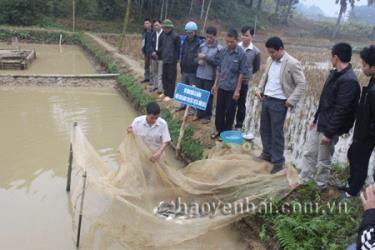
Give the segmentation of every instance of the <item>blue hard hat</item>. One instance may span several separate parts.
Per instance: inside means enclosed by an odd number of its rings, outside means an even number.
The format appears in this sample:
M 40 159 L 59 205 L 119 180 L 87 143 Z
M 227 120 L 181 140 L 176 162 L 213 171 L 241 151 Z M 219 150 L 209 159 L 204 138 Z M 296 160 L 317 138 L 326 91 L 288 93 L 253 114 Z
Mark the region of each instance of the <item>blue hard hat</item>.
M 194 22 L 191 21 L 189 22 L 185 25 L 185 31 L 188 32 L 194 32 L 198 30 L 198 25 Z

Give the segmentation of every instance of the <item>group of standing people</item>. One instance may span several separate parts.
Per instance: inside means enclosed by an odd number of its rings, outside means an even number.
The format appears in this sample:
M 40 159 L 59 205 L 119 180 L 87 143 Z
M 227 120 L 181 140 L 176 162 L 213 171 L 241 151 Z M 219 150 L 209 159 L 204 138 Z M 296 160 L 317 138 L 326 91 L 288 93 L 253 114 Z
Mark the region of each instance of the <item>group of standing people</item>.
M 223 131 L 233 129 L 234 123 L 237 130 L 242 128 L 246 112 L 246 99 L 251 98 L 249 94 L 249 83 L 253 74 L 260 70 L 260 51 L 252 42 L 254 30 L 248 26 L 241 28 L 241 43 L 236 29 L 229 29 L 225 37 L 226 47 L 221 46 L 217 40 L 217 29 L 209 26 L 205 31 L 205 38 L 197 35 L 198 25 L 192 21 L 185 25 L 186 36 L 178 36 L 171 21 L 167 19 L 162 22 L 158 20 L 154 21 L 152 30 L 150 20 L 146 19 L 144 23 L 145 31 L 143 35 L 143 50 L 145 57 L 145 82 L 150 81 L 156 91 L 168 100 L 174 96 L 177 72 L 177 63 L 180 62 L 181 74 L 181 81 L 186 84 L 193 85 L 211 92 L 206 110 L 192 111 L 196 116 L 194 120 L 200 120 L 204 123 L 209 123 L 212 115 L 213 95 L 217 95 L 215 122 L 216 131 L 210 137 L 215 140 Z M 302 169 L 299 175 L 299 181 L 294 188 L 312 181 L 322 190 L 328 187 L 334 151 L 340 136 L 347 133 L 354 127 L 353 139 L 347 154 L 350 173 L 346 184 L 335 187 L 341 190 L 341 199 L 358 195 L 366 180 L 370 157 L 375 147 L 375 45 L 368 46 L 360 52 L 363 73 L 370 78 L 368 85 L 361 88 L 351 63 L 352 55 L 352 46 L 347 43 L 337 43 L 331 48 L 330 58 L 333 69 L 329 73 L 322 90 L 315 115 L 309 126 L 308 138 L 304 150 Z M 263 149 L 258 159 L 270 162 L 273 166 L 271 174 L 279 172 L 285 163 L 284 150 L 285 146 L 284 125 L 287 113 L 298 105 L 305 95 L 307 84 L 301 63 L 286 52 L 283 42 L 279 37 L 271 37 L 266 41 L 265 46 L 269 55 L 258 89 L 255 94 L 261 103 L 260 133 Z M 147 105 L 147 115 L 136 119 L 127 131 L 136 133 L 146 138 L 152 138 L 155 145 L 155 153 L 150 159 L 157 162 L 170 139 L 167 123 L 159 117 L 160 108 L 155 102 Z M 371 185 L 361 196 L 365 212 L 356 245 L 357 249 L 372 249 L 375 244 L 375 185 Z M 175 111 L 184 110 L 182 106 Z
M 221 46 L 217 39 L 217 28 L 208 26 L 203 37 L 197 35 L 198 27 L 195 22 L 188 22 L 185 26 L 185 35 L 180 36 L 173 30 L 174 26 L 171 20 L 156 20 L 152 23 L 147 18 L 144 23 L 145 31 L 143 35 L 143 50 L 145 57 L 145 81 L 150 81 L 156 91 L 168 100 L 174 96 L 177 72 L 177 63 L 180 62 L 181 74 L 181 82 L 212 92 L 206 110 L 191 111 L 195 116 L 194 120 L 209 123 L 212 115 L 213 99 L 216 94 L 215 132 L 210 135 L 215 140 L 221 132 L 235 128 L 242 129 L 246 111 L 246 98 L 252 98 L 249 94 L 249 84 L 254 74 L 259 71 L 261 62 L 260 51 L 253 43 L 254 29 L 248 26 L 241 27 L 241 37 L 235 29 L 229 29 L 225 36 L 226 46 Z M 367 174 L 369 159 L 375 146 L 375 112 L 374 59 L 375 49 L 373 45 L 362 50 L 360 54 L 364 73 L 371 78 L 369 85 L 361 91 L 359 83 L 351 65 L 352 47 L 347 43 L 338 43 L 332 47 L 330 58 L 333 67 L 325 82 L 314 119 L 309 126 L 308 139 L 304 150 L 302 169 L 299 180 L 300 186 L 314 180 L 319 188 L 324 189 L 328 184 L 335 146 L 340 136 L 349 132 L 357 121 L 354 129 L 353 142 L 347 155 L 350 165 L 350 176 L 346 185 L 337 187 L 343 191 L 343 197 L 356 196 L 364 184 Z M 304 97 L 307 83 L 301 63 L 285 51 L 283 40 L 276 36 L 268 39 L 265 44 L 269 56 L 256 95 L 261 103 L 260 133 L 263 149 L 258 158 L 272 163 L 273 167 L 271 173 L 276 173 L 282 170 L 285 162 L 284 151 L 285 147 L 284 124 L 288 110 L 293 110 Z M 182 110 L 186 107 L 180 106 L 176 111 Z
M 235 29 L 231 29 L 227 32 L 225 49 L 217 40 L 217 29 L 211 26 L 206 29 L 204 38 L 197 35 L 198 25 L 194 22 L 188 22 L 185 26 L 185 35 L 178 36 L 174 30 L 174 26 L 171 20 L 167 19 L 162 22 L 158 20 L 153 21 L 153 26 L 150 19 L 144 19 L 143 44 L 142 48 L 145 59 L 145 77 L 144 82 L 148 82 L 154 86 L 153 91 L 157 91 L 166 102 L 174 96 L 177 72 L 177 63 L 180 62 L 181 76 L 181 83 L 192 85 L 211 92 L 206 110 L 190 110 L 190 114 L 195 115 L 194 121 L 200 120 L 203 124 L 211 122 L 213 103 L 213 95 L 217 94 L 217 100 L 215 124 L 216 132 L 211 135 L 212 139 L 216 139 L 222 131 L 231 129 L 235 123 L 236 129 L 242 129 L 246 111 L 246 100 L 248 92 L 248 86 L 253 74 L 260 69 L 260 51 L 252 42 L 254 32 L 253 28 L 246 26 L 241 29 L 241 42 L 239 42 L 239 34 Z M 176 109 L 177 112 L 186 109 L 182 106 Z

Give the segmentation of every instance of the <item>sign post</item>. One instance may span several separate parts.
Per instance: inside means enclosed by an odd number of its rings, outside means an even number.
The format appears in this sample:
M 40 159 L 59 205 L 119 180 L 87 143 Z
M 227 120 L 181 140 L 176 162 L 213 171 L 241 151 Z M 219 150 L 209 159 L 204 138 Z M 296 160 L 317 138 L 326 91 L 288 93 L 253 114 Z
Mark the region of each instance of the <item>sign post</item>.
M 181 104 L 186 105 L 186 107 L 181 126 L 178 141 L 176 145 L 176 157 L 178 157 L 180 153 L 181 149 L 181 142 L 184 135 L 185 129 L 186 120 L 188 115 L 189 108 L 191 107 L 202 110 L 205 110 L 207 106 L 210 95 L 210 92 L 199 88 L 181 83 L 177 83 L 174 98 L 175 101 Z

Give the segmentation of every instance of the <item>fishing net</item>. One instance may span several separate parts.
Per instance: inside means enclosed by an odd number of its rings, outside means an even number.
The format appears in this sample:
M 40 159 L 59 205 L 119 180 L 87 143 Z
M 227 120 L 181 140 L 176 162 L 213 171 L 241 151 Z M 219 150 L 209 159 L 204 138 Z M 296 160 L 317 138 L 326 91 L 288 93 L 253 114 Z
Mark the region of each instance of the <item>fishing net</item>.
M 252 151 L 244 153 L 242 147 L 232 148 L 220 143 L 210 151 L 208 158 L 191 163 L 182 169 L 169 165 L 164 156 L 159 162 L 154 163 L 149 160 L 152 153 L 140 138 L 132 134 L 127 134 L 118 149 L 118 165 L 107 164 L 99 155 L 77 125 L 72 134 L 74 182 L 75 188 L 71 196 L 75 218 L 78 217 L 83 186 L 82 172 L 86 171 L 87 175 L 83 211 L 84 224 L 82 235 L 84 244 L 87 249 L 93 249 L 98 238 L 105 238 L 107 242 L 100 242 L 103 250 L 110 241 L 132 249 L 145 249 L 149 247 L 155 247 L 160 248 L 177 244 L 204 234 L 211 230 L 225 226 L 252 212 L 266 199 L 278 199 L 284 197 L 290 190 L 287 185 L 296 181 L 297 173 L 291 168 L 274 175 L 270 175 L 271 166 L 265 162 L 257 160 Z

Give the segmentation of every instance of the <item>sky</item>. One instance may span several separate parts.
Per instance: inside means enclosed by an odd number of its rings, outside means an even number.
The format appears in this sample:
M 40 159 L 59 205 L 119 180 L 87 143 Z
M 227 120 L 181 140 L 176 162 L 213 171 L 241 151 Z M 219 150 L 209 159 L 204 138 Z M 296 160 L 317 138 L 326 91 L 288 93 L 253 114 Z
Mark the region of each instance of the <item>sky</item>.
M 335 0 L 301 0 L 299 1 L 309 6 L 311 5 L 315 5 L 321 8 L 325 14 L 325 15 L 330 16 L 337 16 L 339 11 L 339 4 L 335 4 Z M 356 0 L 356 3 L 354 3 L 358 6 L 367 4 L 367 0 L 362 0 L 358 1 Z

